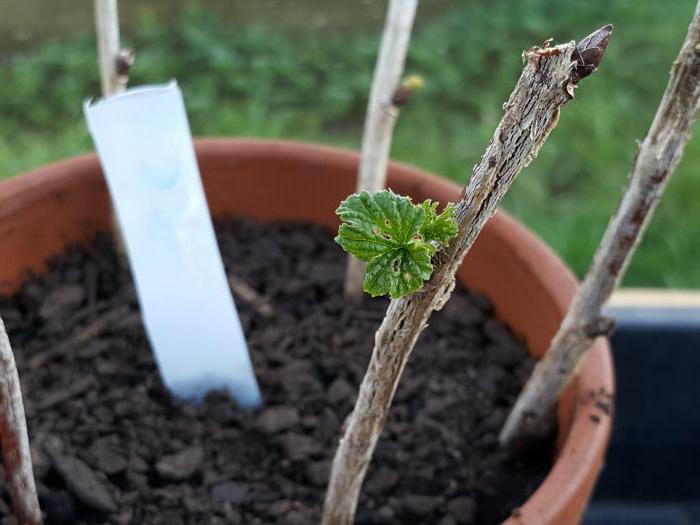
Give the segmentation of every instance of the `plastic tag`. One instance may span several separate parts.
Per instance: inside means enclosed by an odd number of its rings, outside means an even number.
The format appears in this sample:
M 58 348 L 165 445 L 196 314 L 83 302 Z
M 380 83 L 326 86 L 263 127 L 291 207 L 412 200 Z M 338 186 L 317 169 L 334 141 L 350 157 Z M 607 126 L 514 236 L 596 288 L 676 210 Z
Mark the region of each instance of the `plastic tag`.
M 257 407 L 262 401 L 238 316 L 228 284 L 215 236 L 196 160 L 182 95 L 176 82 L 165 85 L 131 89 L 122 94 L 93 103 L 85 102 L 84 109 L 88 126 L 100 158 L 125 244 L 148 336 L 164 382 L 175 396 L 190 400 L 199 400 L 211 389 L 227 389 L 242 407 Z

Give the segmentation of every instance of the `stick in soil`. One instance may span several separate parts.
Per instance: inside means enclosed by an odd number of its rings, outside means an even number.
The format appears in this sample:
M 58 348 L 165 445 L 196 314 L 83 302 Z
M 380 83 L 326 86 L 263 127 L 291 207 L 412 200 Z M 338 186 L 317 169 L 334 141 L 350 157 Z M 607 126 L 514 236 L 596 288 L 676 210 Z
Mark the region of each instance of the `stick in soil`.
M 102 92 L 103 98 L 119 94 L 125 90 L 128 80 L 128 74 L 134 62 L 135 55 L 133 50 L 120 48 L 119 24 L 118 17 L 117 0 L 94 0 L 94 6 L 98 55 Z M 113 210 L 112 217 L 113 229 L 115 237 L 115 245 L 120 255 L 120 261 L 124 261 L 126 251 L 117 218 Z
M 42 523 L 42 515 L 39 505 L 33 473 L 31 455 L 25 415 L 19 378 L 14 357 L 2 318 L 0 320 L 0 440 L 5 477 L 11 494 L 18 523 L 22 525 L 37 525 Z
M 574 374 L 582 358 L 598 336 L 608 335 L 613 327 L 613 321 L 603 316 L 602 311 L 614 289 L 620 281 L 672 173 L 682 156 L 684 147 L 690 136 L 690 127 L 696 116 L 700 99 L 700 2 L 697 7 L 684 43 L 672 67 L 670 79 L 650 128 L 635 157 L 628 182 L 619 207 L 611 221 L 598 248 L 592 264 L 544 358 L 540 361 L 519 397 L 498 438 L 503 445 L 521 447 L 537 435 L 543 419 L 553 408 L 562 390 Z
M 229 284 L 236 297 L 249 304 L 257 313 L 263 317 L 269 318 L 273 316 L 275 312 L 268 298 L 261 295 L 245 281 L 232 275 L 229 279 Z
M 390 0 L 372 83 L 363 135 L 357 189 L 357 194 L 363 191 L 374 192 L 384 189 L 389 155 L 393 131 L 399 115 L 401 102 L 395 98 L 403 72 L 418 0 Z M 364 263 L 348 255 L 345 285 L 345 295 L 347 299 L 359 302 L 363 295 Z
M 128 80 L 128 73 L 133 64 L 134 58 L 134 50 L 120 49 L 120 41 L 117 4 L 117 0 L 95 0 L 94 4 L 97 42 L 98 46 L 98 57 L 103 97 L 107 97 L 118 94 L 124 91 Z
M 398 300 L 392 300 L 385 317 L 375 336 L 375 346 L 353 411 L 348 418 L 334 458 L 321 522 L 325 525 L 348 525 L 352 523 L 362 483 L 391 404 L 400 377 L 417 339 L 425 327 L 432 311 L 442 309 L 454 287 L 456 273 L 470 247 L 521 170 L 533 160 L 558 121 L 561 108 L 572 99 L 579 81 L 595 70 L 602 57 L 602 52 L 594 56 L 580 54 L 574 42 L 557 46 L 534 47 L 524 52 L 524 68 L 509 99 L 503 106 L 504 115 L 462 194 L 456 210 L 458 233 L 447 249 L 435 254 L 433 274 L 422 290 Z M 612 31 L 611 26 L 605 26 L 582 41 L 598 38 L 607 43 Z

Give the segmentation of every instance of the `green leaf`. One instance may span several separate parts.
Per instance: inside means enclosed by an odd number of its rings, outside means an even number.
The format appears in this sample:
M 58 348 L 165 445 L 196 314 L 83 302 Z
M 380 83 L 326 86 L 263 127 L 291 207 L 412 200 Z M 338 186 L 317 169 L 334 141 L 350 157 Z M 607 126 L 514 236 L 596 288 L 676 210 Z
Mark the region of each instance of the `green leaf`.
M 437 249 L 431 241 L 445 245 L 456 235 L 457 227 L 454 221 L 454 207 L 450 205 L 441 214 L 437 214 L 437 203 L 428 202 L 415 206 L 409 198 L 397 195 L 390 190 L 385 190 L 372 194 L 365 192 L 352 195 L 342 202 L 336 212 L 343 222 L 335 239 L 342 248 L 361 260 L 368 262 L 363 289 L 372 296 L 387 295 L 394 299 L 402 297 L 419 290 L 432 273 L 431 258 Z
M 431 258 L 434 252 L 431 247 L 423 243 L 415 243 L 411 242 L 405 247 L 391 250 L 371 260 L 367 265 L 364 284 L 364 291 L 368 293 L 373 297 L 384 295 L 388 295 L 393 299 L 397 299 L 419 290 L 423 285 L 424 281 L 430 278 L 432 271 Z
M 396 195 L 388 189 L 372 194 L 365 192 L 352 195 L 342 202 L 336 212 L 343 222 L 339 229 L 339 234 L 336 240 L 343 248 L 361 260 L 368 262 L 390 250 L 406 246 L 418 232 L 423 221 L 424 213 L 423 209 L 412 204 L 409 198 Z
M 449 203 L 445 208 L 442 213 L 437 214 L 437 208 L 439 203 L 427 200 L 422 203 L 424 211 L 424 220 L 420 230 L 420 234 L 425 241 L 435 241 L 446 247 L 450 240 L 457 235 L 457 226 L 455 218 L 455 208 L 453 203 Z

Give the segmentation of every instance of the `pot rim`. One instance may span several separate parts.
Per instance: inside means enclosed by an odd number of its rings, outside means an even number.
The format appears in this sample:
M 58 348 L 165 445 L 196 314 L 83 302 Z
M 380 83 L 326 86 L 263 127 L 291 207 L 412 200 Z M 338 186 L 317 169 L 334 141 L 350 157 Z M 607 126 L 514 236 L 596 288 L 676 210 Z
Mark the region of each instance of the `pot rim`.
M 598 475 L 609 439 L 612 423 L 610 417 L 602 417 L 598 424 L 591 424 L 591 392 L 614 392 L 613 366 L 608 340 L 600 337 L 584 358 L 578 374 L 562 398 L 563 402 L 575 404 L 569 421 L 559 409 L 560 428 L 569 426 L 569 432 L 558 437 L 559 453 L 552 468 L 542 483 L 514 515 L 506 521 L 506 525 L 521 525 L 525 523 L 576 523 L 581 513 L 571 511 L 571 501 L 580 497 L 583 486 L 591 487 Z M 500 237 L 530 277 L 543 285 L 542 290 L 548 297 L 560 318 L 564 316 L 578 284 L 572 273 L 544 242 L 505 212 L 499 210 L 489 222 L 490 234 Z M 43 166 L 25 174 L 0 182 L 0 236 L 4 220 L 21 208 L 35 204 L 47 195 L 59 194 L 66 185 L 87 184 L 104 184 L 94 175 L 101 172 L 96 154 L 87 154 Z M 203 159 L 231 156 L 232 152 L 243 155 L 259 155 L 283 157 L 291 160 L 313 157 L 332 165 L 358 163 L 359 154 L 350 150 L 301 142 L 278 140 L 208 138 L 194 140 L 199 164 Z M 451 195 L 455 201 L 461 190 L 456 184 L 402 163 L 390 162 L 389 179 L 402 176 L 405 185 L 430 194 Z M 0 292 L 12 291 L 7 282 L 0 282 Z

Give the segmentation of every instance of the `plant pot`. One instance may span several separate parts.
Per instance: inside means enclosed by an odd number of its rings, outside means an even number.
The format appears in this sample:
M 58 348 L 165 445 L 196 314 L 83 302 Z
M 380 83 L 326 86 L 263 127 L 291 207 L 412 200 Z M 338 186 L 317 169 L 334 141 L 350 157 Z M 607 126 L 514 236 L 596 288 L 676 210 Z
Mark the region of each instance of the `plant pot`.
M 338 223 L 334 210 L 342 199 L 354 191 L 358 157 L 355 153 L 326 147 L 273 141 L 210 139 L 197 141 L 196 150 L 212 214 L 249 216 L 262 221 L 299 220 L 315 222 L 336 230 Z M 0 188 L 0 293 L 14 292 L 28 270 L 41 271 L 48 257 L 59 252 L 70 241 L 88 241 L 97 231 L 109 229 L 111 211 L 97 156 L 89 155 L 53 164 L 3 183 Z M 460 281 L 490 298 L 500 318 L 525 339 L 532 354 L 539 357 L 546 349 L 577 287 L 573 275 L 541 241 L 505 213 L 499 213 L 489 222 L 458 273 Z M 613 391 L 613 373 L 608 343 L 600 339 L 586 356 L 575 381 L 565 391 L 558 408 L 559 431 L 557 460 L 543 483 L 507 523 L 568 524 L 579 523 L 600 470 L 611 430 L 611 419 L 594 408 L 594 393 Z M 442 202 L 458 200 L 460 190 L 456 185 L 404 165 L 391 164 L 387 184 L 397 193 L 409 195 L 417 202 L 429 197 Z

